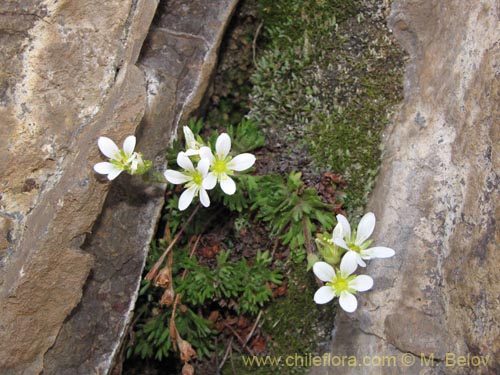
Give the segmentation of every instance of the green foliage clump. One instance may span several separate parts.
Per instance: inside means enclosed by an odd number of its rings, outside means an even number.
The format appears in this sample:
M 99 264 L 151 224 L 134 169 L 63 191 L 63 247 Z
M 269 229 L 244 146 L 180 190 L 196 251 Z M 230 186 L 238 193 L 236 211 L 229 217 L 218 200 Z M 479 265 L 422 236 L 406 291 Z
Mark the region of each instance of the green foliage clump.
M 251 209 L 258 209 L 257 218 L 269 223 L 270 234 L 279 236 L 283 244 L 289 246 L 296 261 L 301 263 L 305 258 L 305 249 L 306 241 L 310 241 L 320 224 L 325 231 L 329 231 L 333 226 L 335 220 L 330 206 L 322 202 L 315 189 L 304 187 L 300 172 L 291 172 L 284 183 L 281 177 L 276 175 L 263 176 L 259 183 L 259 189 Z
M 307 242 L 314 240 L 314 233 L 321 227 L 325 231 L 331 230 L 335 221 L 331 206 L 322 202 L 315 189 L 305 187 L 300 172 L 290 172 L 284 181 L 280 175 L 273 174 L 261 176 L 243 175 L 237 177 L 238 188 L 235 194 L 231 196 L 219 193 L 215 198 L 222 201 L 224 205 L 233 211 L 241 212 L 248 210 L 256 213 L 256 219 L 267 223 L 272 236 L 278 236 L 283 245 L 287 245 L 292 251 L 292 258 L 297 262 L 302 262 L 306 256 L 305 247 Z
M 233 152 L 237 153 L 242 153 L 252 151 L 261 147 L 265 146 L 265 137 L 260 128 L 251 120 L 243 118 L 240 123 L 236 126 L 230 125 L 227 130 L 228 135 L 232 138 L 232 148 Z
M 212 327 L 212 322 L 200 315 L 200 311 L 213 304 L 228 306 L 228 301 L 235 301 L 231 304 L 237 314 L 256 314 L 273 295 L 267 283 L 281 284 L 282 276 L 279 271 L 271 268 L 272 258 L 268 251 L 259 252 L 251 262 L 244 258 L 233 263 L 229 259 L 231 253 L 228 249 L 219 253 L 216 258 L 216 264 L 213 268 L 199 263 L 196 258 L 190 258 L 185 250 L 175 252 L 172 272 L 174 276 L 173 283 L 175 291 L 181 296 L 182 309 L 178 308 L 175 314 L 175 326 L 180 336 L 185 339 L 196 349 L 198 357 L 209 356 L 215 350 L 213 338 L 217 333 Z M 172 307 L 160 306 L 158 302 L 164 289 L 153 286 L 149 281 L 144 280 L 140 292 L 139 309 L 135 312 L 140 315 L 140 320 L 135 324 L 134 341 L 127 351 L 127 357 L 137 356 L 143 359 L 153 358 L 160 361 L 170 356 L 173 348 L 170 332 L 170 321 L 172 314 Z M 150 269 L 165 247 L 165 243 L 160 240 L 160 246 L 152 245 L 146 268 Z M 181 276 L 185 271 L 185 279 Z
M 217 264 L 215 268 L 211 270 L 208 266 L 200 265 L 194 258 L 185 260 L 183 265 L 188 272 L 185 280 L 179 283 L 177 290 L 182 296 L 184 302 L 194 305 L 204 305 L 207 301 L 216 302 L 225 299 L 233 298 L 236 302 L 235 307 L 238 313 L 245 314 L 255 314 L 270 298 L 272 294 L 271 290 L 266 287 L 266 283 L 270 282 L 279 285 L 283 281 L 280 273 L 270 268 L 272 259 L 268 251 L 258 252 L 252 265 L 244 258 L 236 262 L 229 261 L 230 251 L 223 251 L 216 256 Z
M 144 279 L 141 284 L 138 301 L 135 313 L 138 318 L 126 354 L 127 358 L 136 357 L 143 359 L 153 359 L 160 361 L 170 356 L 173 348 L 169 327 L 172 314 L 172 307 L 160 306 L 159 301 L 164 290 L 158 287 L 153 286 L 151 282 Z M 197 350 L 197 357 L 208 356 L 214 348 L 212 339 L 216 333 L 211 326 L 212 322 L 200 316 L 188 305 L 182 309 L 178 309 L 175 316 L 175 325 L 180 336 L 188 340 Z M 160 239 L 159 244 L 153 241 L 148 255 L 145 268 L 148 272 L 165 249 L 166 245 L 164 241 Z
M 171 309 L 162 310 L 159 308 L 154 308 L 151 316 L 147 319 L 142 319 L 135 325 L 134 340 L 134 346 L 129 346 L 127 352 L 127 357 L 137 356 L 144 360 L 152 358 L 159 361 L 169 357 L 173 349 L 173 346 L 170 334 L 169 325 L 172 313 Z M 196 348 L 198 357 L 209 356 L 214 349 L 213 338 L 216 333 L 211 326 L 212 322 L 201 317 L 188 307 L 184 307 L 183 309 L 178 311 L 175 316 L 176 331 Z

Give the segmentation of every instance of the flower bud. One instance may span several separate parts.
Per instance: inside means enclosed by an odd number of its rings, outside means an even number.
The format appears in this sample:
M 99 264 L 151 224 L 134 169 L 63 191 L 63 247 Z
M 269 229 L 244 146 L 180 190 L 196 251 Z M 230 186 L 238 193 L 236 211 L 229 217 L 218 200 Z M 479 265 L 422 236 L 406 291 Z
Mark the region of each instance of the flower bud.
M 326 234 L 322 233 L 317 233 L 315 241 L 319 251 L 322 256 L 326 262 L 334 266 L 339 266 L 342 256 L 345 252 L 347 251 L 337 246 L 333 242 L 332 237 Z
M 193 349 L 191 345 L 188 341 L 184 340 L 179 336 L 178 335 L 177 342 L 180 353 L 180 357 L 183 362 L 187 362 L 191 360 L 191 358 L 196 358 L 196 353 Z
M 167 306 L 167 307 L 172 305 L 174 301 L 175 295 L 175 294 L 172 288 L 168 288 L 170 289 L 166 289 L 162 296 L 160 301 L 160 305 L 162 305 Z
M 193 366 L 188 363 L 185 363 L 182 369 L 182 375 L 193 375 L 195 374 Z
M 154 285 L 156 286 L 160 286 L 164 288 L 166 288 L 170 283 L 170 270 L 166 267 L 160 270 L 156 276 L 154 280 Z

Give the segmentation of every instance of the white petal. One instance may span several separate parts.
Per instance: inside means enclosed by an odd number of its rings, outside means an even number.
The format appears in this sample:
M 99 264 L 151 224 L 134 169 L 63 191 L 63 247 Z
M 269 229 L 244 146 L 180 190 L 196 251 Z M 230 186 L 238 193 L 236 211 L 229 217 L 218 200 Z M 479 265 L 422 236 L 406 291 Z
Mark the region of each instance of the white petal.
M 111 163 L 107 162 L 101 162 L 94 165 L 94 171 L 100 174 L 106 174 L 110 173 L 115 170 L 118 169 L 116 166 Z
M 187 126 L 183 126 L 183 131 L 185 140 L 188 147 L 192 147 L 195 141 L 194 135 L 190 128 Z
M 217 182 L 217 178 L 213 172 L 211 172 L 204 178 L 202 183 L 202 187 L 207 190 L 210 190 L 214 188 Z
M 195 171 L 194 167 L 191 160 L 190 159 L 184 152 L 179 152 L 178 156 L 177 157 L 177 164 L 182 168 L 185 170 L 190 171 Z
M 374 247 L 364 250 L 362 250 L 362 254 L 365 259 L 380 258 L 387 258 L 391 257 L 395 255 L 395 251 L 393 249 L 386 247 Z
M 128 136 L 125 140 L 123 144 L 123 149 L 126 154 L 132 154 L 134 151 L 136 143 L 136 137 L 134 136 Z
M 176 184 L 182 184 L 191 180 L 189 177 L 182 173 L 174 170 L 168 170 L 164 171 L 164 175 L 167 180 L 171 183 Z
M 205 189 L 200 189 L 200 200 L 201 204 L 205 207 L 209 207 L 210 203 L 210 200 L 208 195 Z
M 350 239 L 351 237 L 351 228 L 349 223 L 346 217 L 340 214 L 336 216 L 338 223 L 340 223 L 342 227 L 342 232 L 344 236 L 344 238 Z
M 349 248 L 344 240 L 345 239 L 339 238 L 333 238 L 334 242 L 334 244 L 347 250 L 350 250 L 350 248 Z
M 374 213 L 369 212 L 363 216 L 359 223 L 356 236 L 355 244 L 359 246 L 364 242 L 370 237 L 374 230 L 376 221 Z
M 349 287 L 357 291 L 366 291 L 372 288 L 373 286 L 374 281 L 373 280 L 370 276 L 366 275 L 361 275 L 359 276 L 358 276 L 353 280 L 349 283 Z
M 130 173 L 133 174 L 135 174 L 137 172 L 138 166 L 138 159 L 136 158 L 134 158 L 131 163 L 130 169 Z
M 98 146 L 100 150 L 103 154 L 109 158 L 113 159 L 119 152 L 119 148 L 118 147 L 110 138 L 106 137 L 99 137 L 98 142 Z
M 181 211 L 186 209 L 191 203 L 193 199 L 196 192 L 196 186 L 191 186 L 191 187 L 185 190 L 181 195 L 179 199 L 178 207 Z
M 237 171 L 243 171 L 253 166 L 253 163 L 254 165 L 256 159 L 254 155 L 249 153 L 245 153 L 236 156 L 227 165 L 229 169 Z
M 338 222 L 338 223 L 335 227 L 332 234 L 332 238 L 335 239 L 342 239 L 343 241 L 343 231 L 342 226 L 340 222 Z
M 220 180 L 220 184 L 221 188 L 225 194 L 229 195 L 233 195 L 235 193 L 236 189 L 236 185 L 233 179 L 227 175 L 223 175 Z
M 228 134 L 227 133 L 223 133 L 221 134 L 220 134 L 216 141 L 216 152 L 218 156 L 219 159 L 225 159 L 226 157 L 229 153 L 231 146 L 231 140 Z
M 339 303 L 342 309 L 345 311 L 350 313 L 355 311 L 357 308 L 357 302 L 356 297 L 352 294 L 346 291 L 343 291 L 340 296 L 339 299 Z
M 190 156 L 198 155 L 200 154 L 200 150 L 192 149 L 188 149 L 185 151 L 185 155 Z
M 366 267 L 366 263 L 365 263 L 362 258 L 358 253 L 357 256 L 358 254 L 357 259 L 357 264 L 361 267 Z
M 336 277 L 335 272 L 332 266 L 325 262 L 316 262 L 313 266 L 313 271 L 317 278 L 318 277 L 321 281 L 325 282 L 330 281 Z
M 210 165 L 210 161 L 207 159 L 201 159 L 198 163 L 197 167 L 198 173 L 199 171 L 203 178 L 207 176 Z
M 210 148 L 205 146 L 203 147 L 201 147 L 199 151 L 199 154 L 202 159 L 205 158 L 207 159 L 212 163 L 214 159 L 214 157 Z
M 122 170 L 118 168 L 116 168 L 116 169 L 110 172 L 107 176 L 108 180 L 114 180 L 120 173 L 121 175 Z
M 320 304 L 324 304 L 329 302 L 335 297 L 335 293 L 333 289 L 329 286 L 324 286 L 322 287 L 321 287 L 316 291 L 314 295 L 314 299 L 315 303 Z
M 359 256 L 356 252 L 352 251 L 348 251 L 342 258 L 340 265 L 340 270 L 342 277 L 346 278 L 347 277 L 353 273 L 357 268 L 358 263 L 357 259 Z

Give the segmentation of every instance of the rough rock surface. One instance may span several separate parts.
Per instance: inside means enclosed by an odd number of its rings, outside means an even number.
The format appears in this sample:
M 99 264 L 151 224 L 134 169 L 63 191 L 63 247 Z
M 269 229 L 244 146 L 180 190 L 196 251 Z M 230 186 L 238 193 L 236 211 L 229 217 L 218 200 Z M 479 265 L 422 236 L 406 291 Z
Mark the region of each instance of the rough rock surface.
M 369 208 L 375 212 L 378 221 L 374 238 L 377 244 L 393 247 L 397 256 L 388 260 L 371 260 L 367 272 L 375 278 L 374 290 L 360 295 L 358 310 L 353 314 L 338 313 L 331 350 L 332 355 L 356 356 L 359 364 L 365 355 L 376 362 L 383 356 L 395 356 L 395 363 L 383 366 L 325 366 L 312 369 L 310 374 L 500 374 L 500 247 L 500 231 L 498 225 L 500 218 L 500 51 L 499 4 L 494 1 L 395 0 L 392 5 L 389 23 L 396 37 L 410 55 L 405 82 L 405 98 L 386 141 L 386 151 Z M 414 353 L 416 362 L 410 367 L 411 359 L 403 353 Z M 459 355 L 465 356 L 462 364 L 457 363 Z M 488 364 L 479 363 L 480 357 Z
M 164 201 L 165 186 L 145 184 L 141 179 L 124 176 L 113 183 L 100 217 L 81 249 L 86 253 L 92 254 L 95 260 L 91 274 L 87 281 L 81 302 L 64 325 L 54 345 L 45 357 L 44 373 L 61 375 L 88 374 L 95 372 L 104 374 L 109 373 L 132 314 L 143 270 L 145 259 Z M 164 150 L 181 123 L 186 122 L 200 104 L 216 65 L 218 48 L 237 1 L 233 0 L 218 0 L 207 3 L 203 0 L 189 1 L 160 1 L 137 65 L 144 73 L 147 83 L 147 104 L 144 117 L 139 125 L 137 149 L 142 151 L 147 159 L 155 160 L 159 169 L 164 167 Z
M 0 312 L 0 373 L 5 374 L 39 374 L 43 365 L 43 354 L 54 342 L 62 323 L 80 299 L 83 285 L 92 267 L 93 257 L 82 251 L 80 246 L 100 211 L 109 185 L 100 183 L 92 172 L 92 163 L 101 159 L 95 143 L 99 135 L 106 134 L 117 140 L 134 131 L 145 110 L 145 82 L 143 74 L 133 65 L 145 36 L 133 31 L 131 22 L 135 9 L 136 2 L 117 0 L 104 3 L 97 1 L 80 2 L 60 1 L 2 1 L 0 5 L 0 66 L 0 114 L 2 134 L 7 143 L 0 153 L 1 174 L 0 178 L 2 230 Z
M 174 134 L 179 121 L 184 120 L 199 104 L 216 60 L 216 51 L 236 0 L 217 0 L 207 5 L 202 1 L 162 1 L 158 6 L 158 0 L 60 1 L 39 0 L 30 2 L 8 0 L 0 2 L 0 127 L 7 146 L 0 151 L 0 336 L 6 339 L 0 341 L 0 373 L 5 374 L 84 374 L 108 372 L 126 327 L 136 295 L 145 255 L 163 200 L 163 186 L 147 187 L 138 180 L 122 176 L 111 185 L 92 172 L 92 165 L 102 159 L 95 142 L 100 135 L 106 135 L 120 144 L 127 135 L 136 133 L 140 150 L 150 159 L 158 156 L 157 165 L 161 168 L 162 150 Z M 158 9 L 153 27 L 143 48 L 157 5 Z

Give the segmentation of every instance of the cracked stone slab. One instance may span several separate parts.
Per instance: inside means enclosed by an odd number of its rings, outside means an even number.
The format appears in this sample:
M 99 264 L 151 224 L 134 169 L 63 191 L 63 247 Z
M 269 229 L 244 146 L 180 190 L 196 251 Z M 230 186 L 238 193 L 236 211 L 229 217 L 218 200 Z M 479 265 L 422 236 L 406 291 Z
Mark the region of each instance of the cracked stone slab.
M 29 2 L 10 0 L 0 2 L 0 106 L 1 130 L 5 145 L 0 151 L 0 319 L 0 336 L 6 339 L 0 341 L 0 373 L 5 374 L 37 374 L 42 371 L 44 354 L 54 343 L 63 323 L 81 298 L 83 285 L 96 261 L 92 255 L 80 247 L 102 208 L 109 186 L 98 181 L 92 171 L 92 164 L 101 159 L 96 144 L 97 138 L 104 132 L 117 141 L 134 132 L 146 107 L 144 74 L 134 64 L 146 33 L 135 33 L 131 20 L 140 1 L 122 0 L 73 2 L 41 0 Z
M 106 374 L 112 371 L 113 362 L 117 360 L 118 364 L 112 373 L 120 373 L 120 346 L 126 334 L 136 299 L 146 256 L 164 201 L 165 186 L 145 185 L 139 177 L 121 176 L 112 185 L 100 217 L 82 247 L 84 252 L 93 256 L 94 263 L 84 288 L 82 299 L 62 328 L 53 347 L 46 354 L 44 360 L 44 374 L 70 375 L 79 374 Z M 145 77 L 146 99 L 145 113 L 136 134 L 138 138 L 136 149 L 144 153 L 144 157 L 155 161 L 155 166 L 161 171 L 164 167 L 164 149 L 175 135 L 180 124 L 186 121 L 200 105 L 217 62 L 217 53 L 226 27 L 237 4 L 237 0 L 191 1 L 159 1 L 156 13 L 141 51 L 138 66 Z
M 405 99 L 396 115 L 385 143 L 386 151 L 368 209 L 374 211 L 378 220 L 374 237 L 376 243 L 394 248 L 397 256 L 389 259 L 371 261 L 366 271 L 375 279 L 373 291 L 359 295 L 359 308 L 354 314 L 338 313 L 331 349 L 332 355 L 373 356 L 393 355 L 397 357 L 396 367 L 322 367 L 311 369 L 310 374 L 500 374 L 500 265 L 499 250 L 500 230 L 497 224 L 500 220 L 500 113 L 498 104 L 500 100 L 500 33 L 497 1 L 444 2 L 436 0 L 422 1 L 398 0 L 393 2 L 389 23 L 401 45 L 408 51 L 410 59 L 405 78 Z M 478 356 L 488 361 L 486 366 L 449 366 L 450 353 L 456 356 Z M 417 359 L 414 366 L 404 366 L 402 360 L 404 353 L 414 353 Z M 435 362 L 430 364 L 428 358 L 434 358 Z

